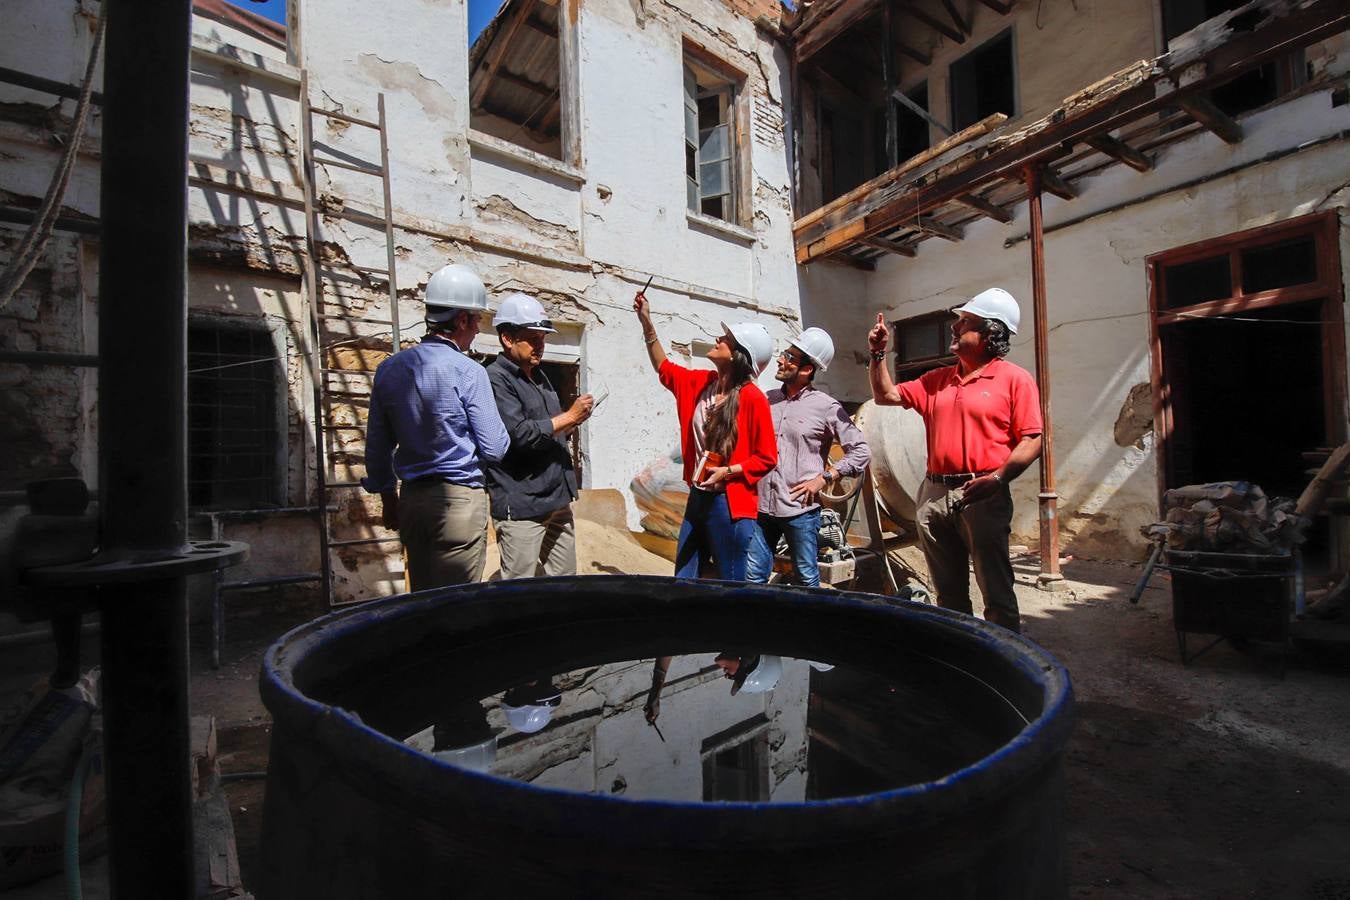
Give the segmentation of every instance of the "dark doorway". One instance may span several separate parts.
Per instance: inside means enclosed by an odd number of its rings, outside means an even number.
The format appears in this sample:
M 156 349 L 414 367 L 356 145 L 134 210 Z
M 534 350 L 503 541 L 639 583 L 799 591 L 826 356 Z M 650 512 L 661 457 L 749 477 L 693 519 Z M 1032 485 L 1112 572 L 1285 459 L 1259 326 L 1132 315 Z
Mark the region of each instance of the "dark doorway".
M 1160 334 L 1172 405 L 1172 464 L 1167 486 L 1241 479 L 1259 484 L 1268 495 L 1297 496 L 1308 483 L 1302 453 L 1327 442 L 1323 413 L 1324 395 L 1320 301 L 1312 301 L 1247 312 L 1240 317 L 1220 316 L 1194 319 L 1162 328 Z

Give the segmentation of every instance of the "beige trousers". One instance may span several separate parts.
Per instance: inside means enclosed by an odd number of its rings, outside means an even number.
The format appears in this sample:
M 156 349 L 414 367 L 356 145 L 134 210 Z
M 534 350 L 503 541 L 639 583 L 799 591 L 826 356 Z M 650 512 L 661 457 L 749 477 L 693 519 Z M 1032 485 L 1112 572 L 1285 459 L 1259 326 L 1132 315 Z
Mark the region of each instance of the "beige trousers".
M 944 608 L 971 614 L 972 607 L 969 589 L 969 568 L 972 561 L 976 580 L 984 600 L 986 620 L 1020 633 L 1020 618 L 1009 551 L 1009 537 L 1013 505 L 1008 486 L 1004 483 L 993 496 L 967 506 L 962 502 L 964 487 L 950 487 L 925 479 L 919 491 L 916 514 L 919 542 L 930 570 L 939 605 Z
M 488 499 L 485 489 L 429 480 L 403 483 L 399 506 L 400 537 L 407 551 L 409 590 L 419 590 L 480 581 L 483 574 L 487 541 Z
M 575 528 L 573 515 L 570 505 L 534 519 L 510 520 L 494 520 L 501 561 L 501 578 L 508 579 L 528 577 L 576 575 Z

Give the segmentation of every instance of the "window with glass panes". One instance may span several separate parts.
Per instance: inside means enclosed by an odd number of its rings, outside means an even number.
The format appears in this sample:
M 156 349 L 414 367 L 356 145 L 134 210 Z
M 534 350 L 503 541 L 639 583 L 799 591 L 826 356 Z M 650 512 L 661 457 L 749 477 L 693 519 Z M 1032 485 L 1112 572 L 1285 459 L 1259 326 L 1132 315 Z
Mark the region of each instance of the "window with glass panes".
M 893 322 L 894 345 L 896 356 L 895 371 L 897 379 L 913 379 L 932 369 L 954 364 L 956 358 L 949 353 L 952 337 L 951 326 L 956 317 L 949 311 L 940 311 Z
M 735 221 L 734 157 L 735 135 L 735 84 L 686 58 L 684 69 L 685 151 L 687 204 L 690 211 L 727 221 Z

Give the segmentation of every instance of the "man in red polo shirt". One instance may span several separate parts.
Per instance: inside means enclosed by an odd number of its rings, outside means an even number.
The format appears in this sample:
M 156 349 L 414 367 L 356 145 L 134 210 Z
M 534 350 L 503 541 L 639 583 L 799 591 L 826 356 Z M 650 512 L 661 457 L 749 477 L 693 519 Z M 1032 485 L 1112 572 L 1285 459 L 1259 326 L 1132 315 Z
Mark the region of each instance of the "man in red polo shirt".
M 885 364 L 889 332 L 881 314 L 868 336 L 871 357 L 869 371 L 874 401 L 879 405 L 899 405 L 919 411 L 925 423 L 928 455 L 927 475 L 917 497 L 916 521 L 919 540 L 930 570 L 940 606 L 971 614 L 968 568 L 972 562 L 989 621 L 1020 633 L 1021 625 L 1009 555 L 1010 525 L 1013 507 L 1008 484 L 1038 458 L 1042 448 L 1042 422 L 1038 387 L 1031 373 L 1003 359 L 1019 324 L 1020 310 L 1013 296 L 999 288 L 990 288 L 954 310 L 959 317 L 953 325 L 950 349 L 958 364 L 927 372 L 919 378 L 896 386 Z

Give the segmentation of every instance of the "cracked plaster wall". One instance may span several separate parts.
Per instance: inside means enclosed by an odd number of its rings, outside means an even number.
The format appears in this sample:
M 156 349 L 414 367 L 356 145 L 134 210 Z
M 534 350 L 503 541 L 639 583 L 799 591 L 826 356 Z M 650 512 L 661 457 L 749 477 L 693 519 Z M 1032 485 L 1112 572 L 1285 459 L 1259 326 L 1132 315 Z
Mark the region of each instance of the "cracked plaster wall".
M 1146 256 L 1162 251 L 1321 210 L 1342 209 L 1342 276 L 1349 275 L 1345 205 L 1350 196 L 1350 146 L 1342 139 L 1272 162 L 1253 165 L 1232 175 L 1113 211 L 1045 235 L 1045 245 L 1052 404 L 1062 543 L 1070 553 L 1113 558 L 1143 556 L 1146 546 L 1137 528 L 1157 518 L 1156 470 L 1152 429 L 1124 447 L 1115 438 L 1115 425 L 1135 386 L 1149 381 Z M 1023 326 L 1009 359 L 1034 372 L 1029 243 L 1023 240 L 1005 248 L 1003 240 L 1027 233 L 1026 204 L 1017 205 L 1015 221 L 1006 226 L 986 220 L 967 226 L 964 242 L 926 241 L 915 259 L 885 260 L 868 280 L 868 307 L 851 309 L 846 331 L 859 344 L 879 310 L 891 321 L 950 307 L 992 284 L 1008 288 L 1021 302 Z M 1332 107 L 1328 92 L 1323 91 L 1244 118 L 1245 141 L 1231 148 L 1206 132 L 1164 150 L 1153 173 L 1142 174 L 1120 167 L 1079 182 L 1080 197 L 1069 203 L 1047 195 L 1044 202 L 1046 228 L 1191 179 L 1350 128 L 1350 106 Z M 1013 485 L 1017 511 L 1013 524 L 1015 540 L 1036 545 L 1038 474 L 1034 467 Z M 922 458 L 923 435 L 918 429 L 910 437 Z M 815 297 L 809 290 L 802 309 L 809 319 Z

